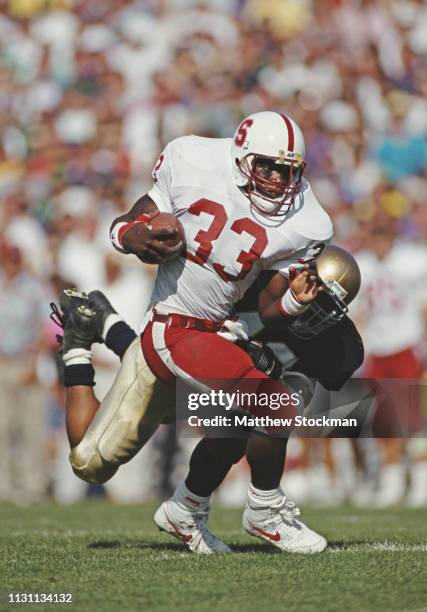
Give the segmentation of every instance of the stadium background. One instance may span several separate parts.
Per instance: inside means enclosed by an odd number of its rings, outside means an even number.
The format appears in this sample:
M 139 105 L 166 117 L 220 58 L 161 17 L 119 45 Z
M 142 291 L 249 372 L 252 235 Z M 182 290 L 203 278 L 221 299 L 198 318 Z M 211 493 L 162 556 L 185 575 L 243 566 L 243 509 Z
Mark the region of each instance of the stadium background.
M 371 248 L 376 229 L 388 224 L 396 234 L 395 241 L 415 243 L 425 252 L 427 233 L 427 5 L 424 1 L 254 0 L 146 0 L 127 2 L 120 0 L 2 0 L 0 18 L 0 499 L 24 504 L 51 498 L 66 504 L 91 495 L 106 495 L 114 501 L 137 502 L 166 494 L 183 474 L 192 441 L 175 442 L 175 428 L 163 426 L 153 441 L 105 487 L 89 489 L 70 473 L 63 420 L 63 393 L 55 370 L 55 331 L 48 318 L 48 304 L 63 286 L 104 289 L 118 309 L 136 328 L 141 320 L 155 270 L 113 252 L 107 237 L 111 221 L 149 187 L 152 164 L 166 142 L 182 134 L 229 137 L 243 115 L 262 109 L 284 109 L 304 130 L 308 152 L 307 175 L 316 194 L 334 220 L 335 241 L 355 254 Z M 410 471 L 422 478 L 427 454 L 422 438 L 404 449 L 399 442 L 388 449 L 371 439 L 356 450 L 346 441 L 291 443 L 285 489 L 295 500 L 313 504 L 351 502 L 361 504 L 413 503 L 410 491 L 402 488 Z M 217 500 L 226 505 L 243 505 L 248 475 L 241 464 L 222 488 Z M 102 347 L 96 350 L 97 392 L 103 396 L 119 364 Z M 420 332 L 416 349 L 426 355 L 426 334 Z

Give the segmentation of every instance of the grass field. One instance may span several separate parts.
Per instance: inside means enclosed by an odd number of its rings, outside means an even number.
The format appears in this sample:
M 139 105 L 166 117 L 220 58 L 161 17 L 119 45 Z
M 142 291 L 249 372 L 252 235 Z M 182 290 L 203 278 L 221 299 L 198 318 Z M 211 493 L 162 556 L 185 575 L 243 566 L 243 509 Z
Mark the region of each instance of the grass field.
M 313 610 L 378 611 L 427 611 L 427 510 L 397 510 L 313 509 L 305 511 L 303 517 L 310 525 L 325 534 L 331 543 L 329 549 L 320 555 L 304 556 L 284 554 L 240 532 L 241 511 L 213 509 L 211 525 L 233 548 L 236 554 L 199 557 L 189 554 L 178 542 L 157 531 L 150 520 L 155 506 L 121 507 L 96 501 L 64 508 L 47 504 L 20 510 L 10 505 L 0 505 L 0 610 L 25 609 L 57 609 L 72 606 L 50 605 L 10 605 L 5 602 L 8 591 L 31 592 L 72 592 L 74 601 L 73 611 L 132 611 L 136 610 L 215 611 L 259 610 L 304 612 Z

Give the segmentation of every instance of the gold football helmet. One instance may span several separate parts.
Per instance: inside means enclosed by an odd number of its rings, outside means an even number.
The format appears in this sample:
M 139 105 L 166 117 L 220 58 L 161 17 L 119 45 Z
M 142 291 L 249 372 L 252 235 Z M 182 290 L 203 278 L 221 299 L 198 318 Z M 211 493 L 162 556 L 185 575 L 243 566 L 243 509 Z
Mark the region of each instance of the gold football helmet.
M 356 296 L 360 288 L 361 278 L 359 266 L 353 256 L 345 250 L 337 246 L 327 246 L 315 262 L 318 274 L 322 281 L 323 290 L 304 313 L 296 318 L 288 328 L 294 335 L 302 339 L 309 339 L 320 334 L 326 329 L 342 320 L 348 311 L 348 305 Z

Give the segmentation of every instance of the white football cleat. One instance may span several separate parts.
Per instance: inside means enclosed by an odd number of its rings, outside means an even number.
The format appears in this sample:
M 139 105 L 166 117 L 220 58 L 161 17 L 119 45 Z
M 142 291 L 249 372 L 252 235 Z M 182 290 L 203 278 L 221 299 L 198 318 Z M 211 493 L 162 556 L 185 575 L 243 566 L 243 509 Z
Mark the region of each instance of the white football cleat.
M 154 521 L 160 530 L 165 532 L 177 538 L 186 544 L 191 551 L 198 554 L 225 553 L 233 552 L 229 547 L 212 533 L 208 530 L 207 523 L 210 508 L 194 510 L 185 509 L 182 505 L 172 499 L 164 502 L 156 511 L 154 517 Z
M 285 552 L 312 554 L 322 552 L 327 546 L 327 542 L 324 537 L 310 529 L 300 521 L 295 518 L 301 513 L 293 502 L 287 501 L 285 496 L 277 502 L 270 506 L 256 509 L 247 504 L 243 516 L 243 529 L 248 533 L 264 540 Z

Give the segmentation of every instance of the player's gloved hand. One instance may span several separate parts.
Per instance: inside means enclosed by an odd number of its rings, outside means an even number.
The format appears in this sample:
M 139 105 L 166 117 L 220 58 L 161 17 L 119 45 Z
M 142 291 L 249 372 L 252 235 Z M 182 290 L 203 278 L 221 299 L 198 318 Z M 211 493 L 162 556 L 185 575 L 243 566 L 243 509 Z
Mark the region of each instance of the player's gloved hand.
M 281 377 L 283 368 L 282 365 L 271 348 L 267 345 L 255 340 L 240 340 L 235 343 L 245 350 L 250 356 L 256 368 L 266 374 L 270 377 L 277 380 Z

